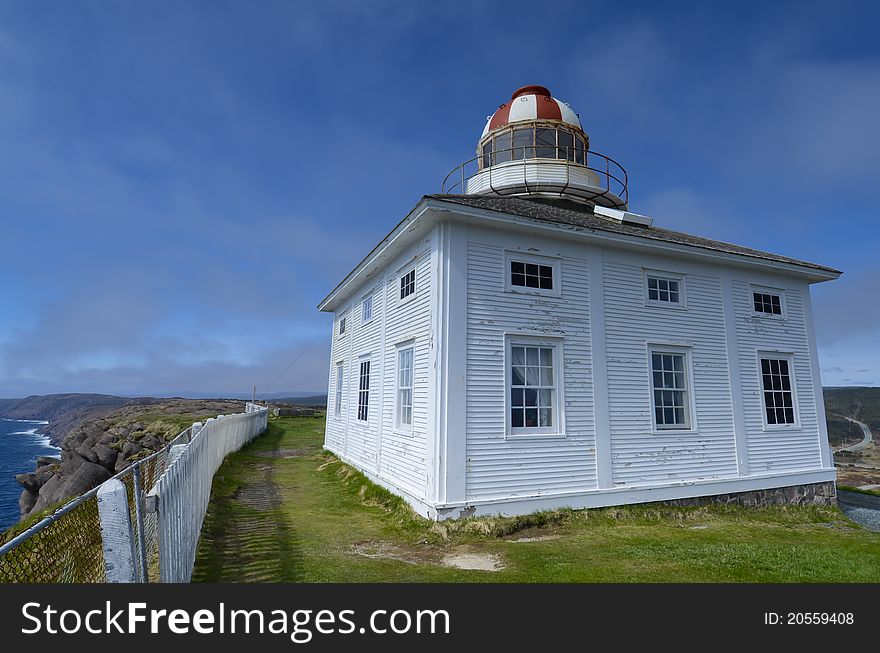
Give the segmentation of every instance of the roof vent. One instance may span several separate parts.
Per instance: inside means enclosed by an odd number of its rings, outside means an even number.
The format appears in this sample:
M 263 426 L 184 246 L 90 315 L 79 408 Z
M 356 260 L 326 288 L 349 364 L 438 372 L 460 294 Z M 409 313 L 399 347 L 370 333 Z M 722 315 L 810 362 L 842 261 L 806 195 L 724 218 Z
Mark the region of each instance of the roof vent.
M 630 224 L 648 227 L 652 226 L 653 218 L 646 216 L 625 211 L 609 208 L 597 205 L 594 208 L 594 214 L 610 218 L 624 224 Z

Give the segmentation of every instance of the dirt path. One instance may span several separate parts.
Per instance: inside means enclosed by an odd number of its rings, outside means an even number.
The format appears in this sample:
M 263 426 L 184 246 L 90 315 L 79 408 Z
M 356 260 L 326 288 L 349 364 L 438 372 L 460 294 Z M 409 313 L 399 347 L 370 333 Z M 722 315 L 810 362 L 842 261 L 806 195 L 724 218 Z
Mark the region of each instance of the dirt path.
M 290 582 L 298 580 L 295 572 L 298 553 L 298 539 L 282 510 L 278 487 L 274 477 L 274 459 L 284 458 L 284 452 L 280 450 L 255 452 L 255 456 L 240 461 L 234 475 L 238 479 L 246 479 L 229 494 L 216 491 L 205 522 L 199 544 L 198 558 L 205 561 L 213 561 L 220 564 L 197 564 L 193 578 L 194 582 Z

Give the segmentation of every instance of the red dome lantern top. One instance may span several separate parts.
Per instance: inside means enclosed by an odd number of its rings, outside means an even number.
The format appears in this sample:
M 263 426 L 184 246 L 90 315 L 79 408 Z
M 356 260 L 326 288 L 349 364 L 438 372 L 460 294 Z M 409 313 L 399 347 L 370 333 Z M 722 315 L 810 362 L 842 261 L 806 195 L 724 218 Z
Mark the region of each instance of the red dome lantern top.
M 509 102 L 502 104 L 488 120 L 482 134 L 481 139 L 496 129 L 512 123 L 523 121 L 548 120 L 564 123 L 583 131 L 579 118 L 570 106 L 564 102 L 553 97 L 547 88 L 539 85 L 527 85 L 518 89 L 513 93 Z

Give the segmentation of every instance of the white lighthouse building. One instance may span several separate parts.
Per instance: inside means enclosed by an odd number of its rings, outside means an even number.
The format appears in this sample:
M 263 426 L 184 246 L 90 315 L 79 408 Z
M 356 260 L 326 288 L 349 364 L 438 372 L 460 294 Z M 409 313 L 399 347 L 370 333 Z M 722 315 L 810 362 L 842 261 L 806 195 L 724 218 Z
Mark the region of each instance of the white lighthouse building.
M 594 151 L 575 111 L 541 86 L 527 86 L 516 91 L 488 120 L 473 158 L 448 175 L 441 194 L 426 195 L 318 306 L 334 314 L 325 447 L 433 519 L 480 514 L 515 514 L 560 507 L 591 507 L 655 501 L 827 502 L 833 499 L 835 473 L 828 445 L 810 301 L 810 284 L 838 278 L 838 271 L 816 264 L 664 229 L 645 216 L 629 212 L 628 178 L 621 164 Z

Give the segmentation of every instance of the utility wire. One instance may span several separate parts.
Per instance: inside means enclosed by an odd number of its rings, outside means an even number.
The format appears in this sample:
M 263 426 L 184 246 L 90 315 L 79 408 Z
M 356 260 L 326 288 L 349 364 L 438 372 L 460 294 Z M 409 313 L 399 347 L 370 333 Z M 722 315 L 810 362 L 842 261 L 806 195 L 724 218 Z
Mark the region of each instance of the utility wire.
M 318 374 L 322 372 L 327 374 L 329 371 L 329 367 L 326 365 L 324 365 L 303 378 L 295 385 L 290 389 L 291 392 L 300 387 L 304 383 Z
M 265 400 L 266 396 L 277 383 L 291 368 L 295 363 L 299 361 L 306 352 L 316 343 L 318 339 L 326 333 L 329 328 L 334 324 L 332 320 L 324 329 L 316 334 L 313 338 L 285 368 L 266 389 L 261 392 L 261 397 Z

